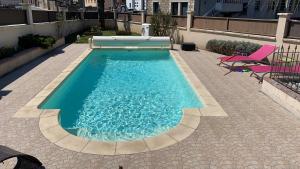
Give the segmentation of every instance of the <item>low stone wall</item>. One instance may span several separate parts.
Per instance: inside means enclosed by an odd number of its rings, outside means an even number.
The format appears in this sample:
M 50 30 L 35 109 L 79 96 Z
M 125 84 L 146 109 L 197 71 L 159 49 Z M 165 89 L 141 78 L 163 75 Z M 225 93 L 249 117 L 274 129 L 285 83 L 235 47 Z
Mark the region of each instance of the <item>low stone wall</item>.
M 271 79 L 267 78 L 265 78 L 263 83 L 262 86 L 261 91 L 263 92 L 276 102 L 294 114 L 298 117 L 300 117 L 300 96 L 294 92 L 293 92 L 280 84 Z
M 189 33 L 186 29 L 179 29 L 178 32 L 179 37 L 177 38 L 181 41 L 188 42 L 194 42 L 201 49 L 205 49 L 208 41 L 214 39 L 223 40 L 242 41 L 246 41 L 261 44 L 276 44 L 275 37 L 262 36 L 258 35 L 254 35 L 238 33 L 227 32 L 219 31 L 196 29 L 192 28 Z
M 11 57 L 0 60 L 0 77 L 8 73 L 25 64 L 50 51 L 64 44 L 65 42 L 63 37 L 62 39 L 58 40 L 57 41 L 51 48 L 47 49 L 43 49 L 38 47 L 34 48 L 32 48 L 22 51 Z
M 61 27 L 59 23 L 60 22 L 53 22 L 37 23 L 30 25 L 20 24 L 22 25 L 16 25 L 0 26 L 0 47 L 5 46 L 17 46 L 18 42 L 18 38 L 27 34 L 32 34 L 49 35 L 58 38 L 59 32 L 58 34 L 58 30 L 59 26 L 62 30 L 63 36 L 76 32 L 93 25 L 98 25 L 99 23 L 97 19 L 90 19 L 86 20 L 73 20 L 65 21 L 65 23 Z

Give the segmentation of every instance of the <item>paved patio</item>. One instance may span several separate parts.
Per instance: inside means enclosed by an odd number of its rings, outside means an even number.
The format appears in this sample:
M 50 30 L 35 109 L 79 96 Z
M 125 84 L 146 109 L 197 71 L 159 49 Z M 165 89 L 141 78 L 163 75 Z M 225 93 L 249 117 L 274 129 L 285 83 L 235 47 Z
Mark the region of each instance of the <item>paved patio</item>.
M 167 169 L 184 168 L 188 169 L 197 168 L 270 168 L 295 169 L 300 167 L 300 120 L 260 92 L 260 86 L 255 78 L 250 78 L 248 73 L 234 73 L 224 76 L 226 69 L 216 66 L 218 55 L 206 51 L 196 52 L 180 52 L 194 72 L 220 104 L 230 117 L 202 117 L 197 130 L 189 137 L 178 144 L 156 151 L 131 155 L 109 156 L 103 156 L 78 153 L 63 149 L 49 142 L 39 131 L 38 119 L 12 118 L 16 111 L 24 105 L 58 75 L 70 63 L 86 49 L 88 45 L 70 45 L 58 49 L 50 54 L 40 58 L 0 79 L 0 86 L 2 98 L 0 102 L 0 144 L 8 146 L 15 149 L 35 156 L 43 162 L 47 169 L 62 169 L 66 168 L 93 169 L 103 168 L 112 169 L 118 169 L 120 165 L 125 169 L 130 168 L 160 168 Z

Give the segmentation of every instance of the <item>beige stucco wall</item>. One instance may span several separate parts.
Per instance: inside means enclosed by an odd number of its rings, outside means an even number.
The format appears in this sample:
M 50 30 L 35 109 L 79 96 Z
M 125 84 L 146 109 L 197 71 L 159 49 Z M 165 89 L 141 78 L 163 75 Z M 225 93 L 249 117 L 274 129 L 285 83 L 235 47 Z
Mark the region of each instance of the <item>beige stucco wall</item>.
M 192 30 L 189 32 L 185 30 L 179 30 L 179 37 L 181 41 L 186 42 L 193 42 L 201 49 L 205 49 L 208 41 L 214 39 L 222 40 L 241 41 L 254 42 L 252 43 L 264 44 L 268 43 L 269 44 L 275 44 L 275 38 L 266 37 L 260 36 L 247 36 L 246 34 L 242 35 L 243 34 L 239 34 L 231 33 L 233 34 L 227 33 L 229 34 L 219 32 L 217 31 L 202 31 Z
M 18 42 L 18 37 L 23 36 L 27 34 L 32 34 L 49 35 L 58 38 L 58 33 L 57 31 L 58 27 L 58 23 L 56 22 L 50 22 L 45 23 L 38 23 L 31 25 L 16 25 L 0 26 L 0 47 L 5 46 L 17 46 Z M 98 20 L 94 19 L 89 19 L 91 20 L 84 20 L 66 21 L 64 24 L 63 28 L 64 36 L 81 30 L 87 27 L 98 24 Z
M 276 102 L 291 112 L 298 117 L 300 117 L 300 102 L 296 99 L 288 95 L 288 94 L 281 90 L 274 86 L 277 86 L 273 84 L 272 84 L 265 80 L 264 81 L 262 85 L 261 90 L 261 91 L 267 95 Z
M 141 33 L 141 24 L 130 22 L 130 26 L 129 27 L 131 32 L 140 33 Z M 125 29 L 126 21 L 125 23 L 121 21 L 118 21 L 117 23 L 118 27 L 118 30 L 120 30 L 124 31 Z

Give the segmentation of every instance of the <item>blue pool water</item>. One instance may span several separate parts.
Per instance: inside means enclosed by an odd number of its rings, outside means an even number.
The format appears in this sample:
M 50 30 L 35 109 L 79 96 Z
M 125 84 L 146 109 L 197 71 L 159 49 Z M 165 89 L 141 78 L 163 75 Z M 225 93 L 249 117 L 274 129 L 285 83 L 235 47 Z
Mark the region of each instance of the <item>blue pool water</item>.
M 174 127 L 180 122 L 183 108 L 201 108 L 202 104 L 171 57 L 168 50 L 144 50 L 98 49 L 92 51 L 89 55 L 63 83 L 40 107 L 43 109 L 61 109 L 59 120 L 62 127 L 69 132 L 75 135 L 95 140 L 110 141 L 137 140 L 157 135 Z

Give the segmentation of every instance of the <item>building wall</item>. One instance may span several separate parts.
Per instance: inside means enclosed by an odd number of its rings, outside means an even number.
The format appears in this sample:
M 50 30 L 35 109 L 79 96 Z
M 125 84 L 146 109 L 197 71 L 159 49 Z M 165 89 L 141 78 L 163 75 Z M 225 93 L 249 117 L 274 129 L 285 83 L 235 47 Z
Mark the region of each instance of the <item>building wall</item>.
M 176 2 L 174 3 L 178 3 L 187 2 L 188 3 L 188 7 L 187 10 L 191 9 L 192 11 L 194 8 L 195 0 L 147 0 L 147 14 L 148 14 L 152 15 L 153 13 L 153 2 L 159 2 L 159 7 L 161 12 L 166 13 L 171 13 L 171 3 Z M 182 5 L 178 5 L 179 7 Z M 178 11 L 180 11 L 179 9 Z
M 97 7 L 97 0 L 85 0 L 85 7 Z M 108 0 L 106 0 L 106 1 L 107 1 Z
M 160 11 L 164 13 L 169 13 L 171 8 L 171 0 L 148 0 L 147 5 L 147 13 L 149 14 L 153 14 L 153 2 L 159 2 Z
M 215 12 L 215 16 L 226 16 L 246 18 L 276 18 L 277 16 L 276 12 L 284 12 L 279 10 L 275 10 L 274 9 L 279 9 L 279 6 L 277 6 L 278 2 L 284 2 L 281 4 L 289 4 L 286 2 L 291 2 L 291 9 L 296 9 L 296 7 L 300 8 L 298 3 L 297 5 L 297 0 L 263 0 L 257 1 L 261 3 L 260 4 L 258 9 L 254 6 L 256 6 L 256 0 L 239 0 L 241 4 L 242 3 L 246 5 L 246 7 L 244 11 L 239 13 L 229 13 Z M 197 0 L 195 3 L 194 11 L 196 16 L 202 16 L 206 14 L 214 8 L 217 2 L 217 0 Z M 294 15 L 300 17 L 300 15 L 299 8 L 298 12 Z M 294 12 L 294 10 L 291 11 Z

